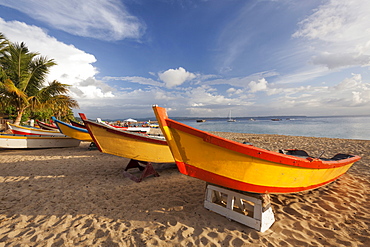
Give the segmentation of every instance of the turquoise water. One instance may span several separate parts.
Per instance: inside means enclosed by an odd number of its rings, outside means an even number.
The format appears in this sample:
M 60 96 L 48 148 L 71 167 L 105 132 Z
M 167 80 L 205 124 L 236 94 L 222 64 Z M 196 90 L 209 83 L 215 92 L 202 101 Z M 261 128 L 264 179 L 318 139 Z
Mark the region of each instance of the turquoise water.
M 208 131 L 218 131 L 244 133 L 267 134 L 273 134 L 297 136 L 326 137 L 332 138 L 351 139 L 370 140 L 370 116 L 353 116 L 349 117 L 344 117 L 263 117 L 253 118 L 254 122 L 249 118 L 236 118 L 236 122 L 227 122 L 227 119 L 217 118 L 206 119 L 206 122 L 197 123 L 195 119 L 175 119 L 178 121 L 201 130 Z M 277 118 L 282 119 L 279 121 L 272 121 L 271 118 Z

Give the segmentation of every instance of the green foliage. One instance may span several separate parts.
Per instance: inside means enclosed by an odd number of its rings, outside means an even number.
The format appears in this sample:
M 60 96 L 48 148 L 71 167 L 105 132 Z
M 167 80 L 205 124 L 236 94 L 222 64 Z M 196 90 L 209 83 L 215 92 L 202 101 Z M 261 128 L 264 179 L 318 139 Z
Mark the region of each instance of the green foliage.
M 51 118 L 51 116 L 54 116 L 53 111 L 51 109 L 45 108 L 46 109 L 42 109 L 39 111 L 31 111 L 30 116 L 31 120 L 32 119 L 38 120 L 45 121 Z
M 5 114 L 9 116 L 7 117 L 12 120 L 14 120 L 15 119 L 17 115 L 16 110 L 14 106 L 5 106 L 7 107 L 3 107 L 1 111 Z
M 14 106 L 9 106 L 5 107 L 2 111 L 4 114 L 8 115 L 8 119 L 15 121 L 13 120 L 15 120 L 17 116 L 17 112 Z M 30 114 L 27 112 L 26 112 L 22 115 L 21 122 L 26 122 L 28 119 Z
M 70 116 L 71 108 L 78 108 L 78 102 L 66 95 L 69 91 L 69 85 L 61 83 L 55 80 L 44 86 L 50 68 L 56 64 L 53 60 L 39 55 L 38 53 L 30 52 L 27 47 L 23 42 L 19 44 L 9 42 L 0 32 L 0 95 L 1 99 L 0 106 L 0 110 L 9 109 L 13 110 L 11 116 L 16 115 L 14 123 L 19 124 L 24 117 L 31 117 L 37 119 L 48 119 L 53 115 L 60 118 L 66 118 Z
M 24 114 L 23 112 L 21 119 L 21 123 L 28 122 L 26 121 L 30 119 L 29 116 L 29 112 L 25 112 Z

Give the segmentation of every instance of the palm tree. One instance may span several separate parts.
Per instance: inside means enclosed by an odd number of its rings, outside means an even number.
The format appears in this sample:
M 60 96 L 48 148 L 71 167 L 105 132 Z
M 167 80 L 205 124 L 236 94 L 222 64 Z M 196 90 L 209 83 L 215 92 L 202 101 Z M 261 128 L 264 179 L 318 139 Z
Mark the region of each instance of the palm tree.
M 42 88 L 38 93 L 35 98 L 38 101 L 34 101 L 33 109 L 36 110 L 49 109 L 58 120 L 65 117 L 70 117 L 71 108 L 78 108 L 79 106 L 76 100 L 73 99 L 69 96 L 65 94 L 69 92 L 68 87 L 69 85 L 61 83 L 55 80 L 46 87 Z
M 5 42 L 2 47 L 2 41 L 0 44 L 0 94 L 2 103 L 1 107 L 11 106 L 15 107 L 17 116 L 15 120 L 15 124 L 20 124 L 22 116 L 26 110 L 35 111 L 49 108 L 57 110 L 64 110 L 69 107 L 78 108 L 78 103 L 70 97 L 62 94 L 68 93 L 68 85 L 55 81 L 51 82 L 48 86 L 44 86 L 45 80 L 50 68 L 57 64 L 52 60 L 38 54 L 39 53 L 30 52 L 24 43 L 19 44 L 17 43 Z M 6 40 L 1 33 L 0 41 Z
M 5 36 L 1 33 L 0 34 L 0 54 L 4 54 L 3 53 L 7 46 L 9 42 L 8 41 Z

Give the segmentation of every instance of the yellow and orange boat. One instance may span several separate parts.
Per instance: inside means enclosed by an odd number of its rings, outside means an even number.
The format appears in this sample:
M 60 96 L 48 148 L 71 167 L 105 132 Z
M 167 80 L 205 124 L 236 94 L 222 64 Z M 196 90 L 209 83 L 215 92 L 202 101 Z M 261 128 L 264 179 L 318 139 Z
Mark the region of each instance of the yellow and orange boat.
M 166 109 L 156 106 L 152 106 L 156 117 L 173 155 L 179 170 L 183 174 L 203 180 L 207 182 L 237 190 L 258 193 L 291 193 L 314 189 L 329 183 L 335 180 L 345 173 L 356 161 L 360 160 L 360 156 L 345 154 L 337 154 L 332 159 L 316 158 L 310 157 L 305 151 L 299 150 L 287 150 L 281 153 L 271 151 L 225 139 L 217 136 L 191 127 L 168 118 Z
M 152 136 L 128 131 L 92 121 L 86 118 L 85 114 L 79 114 L 90 134 L 95 144 L 101 152 L 123 157 L 139 161 L 159 163 L 174 163 L 174 159 L 172 155 L 165 139 L 157 136 Z

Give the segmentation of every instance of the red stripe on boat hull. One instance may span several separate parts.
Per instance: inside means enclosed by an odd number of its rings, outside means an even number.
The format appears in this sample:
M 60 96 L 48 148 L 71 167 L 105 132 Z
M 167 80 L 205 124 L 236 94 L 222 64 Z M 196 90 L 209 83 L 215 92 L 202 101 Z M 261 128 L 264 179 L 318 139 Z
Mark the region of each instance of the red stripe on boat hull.
M 299 192 L 314 189 L 329 183 L 339 178 L 343 174 L 328 181 L 322 183 L 309 186 L 305 187 L 275 187 L 263 186 L 252 184 L 247 183 L 232 179 L 213 173 L 207 171 L 182 162 L 176 161 L 177 166 L 180 172 L 183 174 L 206 181 L 207 182 L 237 190 L 249 192 L 262 193 L 288 193 Z
M 164 119 L 168 127 L 197 137 L 203 139 L 203 141 L 211 144 L 217 146 L 253 157 L 261 159 L 272 162 L 279 163 L 296 167 L 302 167 L 318 169 L 331 168 L 335 168 L 347 165 L 355 162 L 361 159 L 359 156 L 354 155 L 350 158 L 338 160 L 324 161 L 320 159 L 314 158 L 301 158 L 289 155 L 287 155 L 267 150 L 253 146 L 250 146 L 243 144 L 230 140 L 202 131 L 170 119 Z
M 13 134 L 26 135 L 43 135 L 41 134 L 37 134 L 26 132 L 14 130 L 11 130 Z M 52 135 L 51 133 L 50 135 Z

